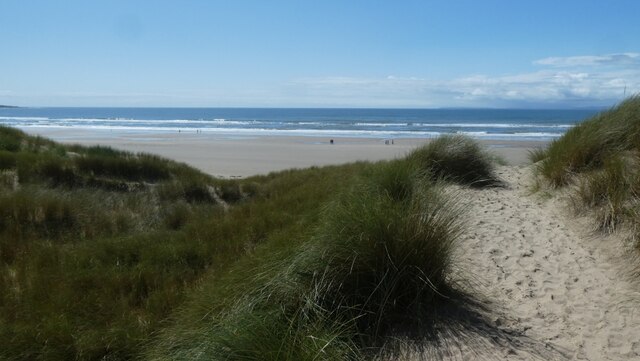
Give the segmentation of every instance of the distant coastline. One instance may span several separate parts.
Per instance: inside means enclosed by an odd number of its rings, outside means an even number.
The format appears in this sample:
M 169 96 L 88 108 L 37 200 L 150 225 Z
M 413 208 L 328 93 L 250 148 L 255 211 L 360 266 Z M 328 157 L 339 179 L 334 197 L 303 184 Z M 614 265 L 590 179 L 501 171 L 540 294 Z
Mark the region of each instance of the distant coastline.
M 4 105 L 0 104 L 0 108 L 19 108 L 18 106 L 6 105 Z

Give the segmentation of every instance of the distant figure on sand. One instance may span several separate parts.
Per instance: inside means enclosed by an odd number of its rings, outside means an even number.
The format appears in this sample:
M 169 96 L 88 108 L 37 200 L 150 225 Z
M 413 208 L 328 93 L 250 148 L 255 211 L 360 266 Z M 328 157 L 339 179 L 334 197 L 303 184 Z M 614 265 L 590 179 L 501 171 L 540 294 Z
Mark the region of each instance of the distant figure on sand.
M 334 140 L 332 139 L 330 139 L 330 144 L 334 144 Z

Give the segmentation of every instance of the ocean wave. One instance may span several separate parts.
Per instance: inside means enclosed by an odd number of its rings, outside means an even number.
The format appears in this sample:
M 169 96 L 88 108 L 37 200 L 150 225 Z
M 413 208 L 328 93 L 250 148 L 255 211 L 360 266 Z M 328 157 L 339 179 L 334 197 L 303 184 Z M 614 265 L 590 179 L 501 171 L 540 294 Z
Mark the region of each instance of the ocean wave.
M 50 118 L 46 117 L 16 117 L 0 116 L 0 120 L 34 120 L 38 121 L 43 120 L 50 120 Z
M 34 117 L 0 116 L 0 121 L 21 123 L 28 122 L 42 123 L 43 122 L 68 124 L 79 125 L 86 123 L 102 123 L 106 125 L 117 124 L 128 124 L 134 128 L 139 124 L 152 124 L 160 126 L 163 124 L 204 127 L 214 125 L 225 126 L 229 125 L 246 126 L 271 126 L 275 128 L 291 126 L 319 126 L 323 128 L 340 127 L 356 127 L 385 128 L 389 127 L 402 128 L 407 127 L 411 129 L 420 128 L 468 128 L 521 129 L 570 129 L 574 124 L 534 124 L 530 123 L 522 124 L 498 123 L 473 123 L 469 122 L 443 123 L 413 122 L 340 122 L 330 121 L 324 122 L 308 121 L 231 120 L 222 118 L 206 119 L 152 119 L 114 118 L 66 118 Z
M 524 124 L 487 123 L 435 123 L 413 122 L 382 123 L 358 122 L 353 124 L 356 126 L 377 127 L 396 127 L 400 126 L 417 127 L 434 127 L 441 128 L 439 127 L 454 128 L 559 128 L 566 129 L 572 127 L 572 124 L 532 124 L 528 123 Z
M 488 132 L 480 131 L 476 132 L 464 131 L 457 131 L 456 134 L 461 134 L 471 136 L 481 136 L 489 134 Z
M 23 129 L 34 128 L 51 128 L 60 129 L 79 128 L 100 131 L 118 131 L 132 133 L 150 133 L 154 132 L 161 133 L 194 133 L 198 131 L 202 133 L 227 135 L 260 136 L 301 136 L 324 137 L 362 137 L 383 139 L 384 138 L 431 138 L 446 134 L 452 134 L 448 132 L 427 131 L 351 130 L 325 129 L 280 129 L 258 128 L 193 128 L 140 126 L 136 127 L 118 125 L 114 126 L 108 125 L 96 125 L 80 127 L 65 125 L 53 125 L 35 124 L 28 126 L 18 126 Z M 545 140 L 559 138 L 563 133 L 537 132 L 507 133 L 469 132 L 458 132 L 472 137 L 482 139 L 532 139 Z
M 371 123 L 363 122 L 359 122 L 354 124 L 356 126 L 360 126 L 379 127 L 400 126 L 405 126 L 408 124 L 406 123 Z
M 107 123 L 130 123 L 133 127 L 136 124 L 168 124 L 201 125 L 216 124 L 223 125 L 227 124 L 232 125 L 244 125 L 267 124 L 267 123 L 260 121 L 239 121 L 216 118 L 217 119 L 143 119 L 121 118 L 60 118 L 38 117 L 13 117 L 1 116 L 0 121 L 10 121 L 25 122 L 29 121 L 46 122 L 44 121 L 59 123 Z
M 427 126 L 438 127 L 449 127 L 472 128 L 564 128 L 569 128 L 574 125 L 568 124 L 516 124 L 494 123 L 413 123 L 414 126 L 422 126 L 429 127 Z

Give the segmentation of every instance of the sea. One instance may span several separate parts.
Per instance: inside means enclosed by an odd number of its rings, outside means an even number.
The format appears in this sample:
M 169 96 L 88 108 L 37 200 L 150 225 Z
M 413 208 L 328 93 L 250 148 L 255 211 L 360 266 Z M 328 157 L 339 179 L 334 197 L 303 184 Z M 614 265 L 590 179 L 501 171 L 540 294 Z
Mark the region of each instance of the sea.
M 559 137 L 577 123 L 598 113 L 601 109 L 385 109 L 271 108 L 131 108 L 22 107 L 18 108 L 0 108 L 0 125 L 16 127 L 27 131 L 31 128 L 44 128 L 106 130 L 141 133 L 164 132 L 189 132 L 214 133 L 221 136 L 237 137 L 274 136 L 356 137 L 388 139 L 399 138 L 430 138 L 445 134 L 462 134 L 481 139 L 506 140 L 534 140 L 547 141 Z

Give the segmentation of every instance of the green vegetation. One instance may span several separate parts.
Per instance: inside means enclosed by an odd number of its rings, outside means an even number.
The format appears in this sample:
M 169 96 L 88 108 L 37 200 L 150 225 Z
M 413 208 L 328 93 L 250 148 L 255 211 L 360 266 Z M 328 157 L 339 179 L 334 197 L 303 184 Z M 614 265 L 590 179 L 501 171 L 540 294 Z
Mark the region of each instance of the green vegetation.
M 0 359 L 98 359 L 103 357 L 125 359 L 139 352 L 140 343 L 147 338 L 182 300 L 186 287 L 196 281 L 202 273 L 222 267 L 230 256 L 243 253 L 241 233 L 234 239 L 209 240 L 200 228 L 203 223 L 220 220 L 205 232 L 221 232 L 236 225 L 226 225 L 226 215 L 213 196 L 193 198 L 192 189 L 199 189 L 201 193 L 216 194 L 221 186 L 219 182 L 184 165 L 151 156 L 123 153 L 100 147 L 63 146 L 41 138 L 28 136 L 14 129 L 0 128 L 0 275 Z M 167 187 L 174 187 L 178 191 L 166 192 Z
M 322 211 L 319 222 L 292 247 L 282 251 L 282 244 L 270 245 L 256 253 L 252 262 L 239 264 L 225 277 L 218 279 L 200 292 L 179 318 L 181 323 L 165 332 L 152 356 L 158 359 L 238 359 L 263 360 L 360 359 L 364 351 L 384 344 L 385 337 L 402 328 L 420 328 L 450 293 L 446 278 L 449 272 L 452 247 L 461 229 L 459 218 L 460 210 L 452 199 L 443 195 L 438 184 L 431 183 L 424 172 L 405 160 L 371 166 Z
M 532 160 L 536 162 L 538 175 L 553 187 L 573 186 L 573 198 L 578 210 L 591 209 L 596 217 L 598 228 L 607 231 L 612 231 L 619 225 L 627 221 L 634 229 L 640 222 L 640 211 L 638 207 L 640 196 L 640 97 L 636 96 L 628 99 L 609 111 L 603 112 L 570 129 L 564 136 L 551 143 L 547 149 L 538 151 L 532 155 Z
M 443 157 L 451 154 L 434 148 L 463 149 L 462 154 L 474 160 L 469 139 L 456 137 L 440 140 L 402 160 L 286 171 L 239 181 L 217 180 L 181 164 L 149 155 L 122 152 L 103 147 L 65 146 L 9 128 L 0 127 L 0 359 L 24 360 L 43 359 L 229 359 L 256 360 L 359 359 L 380 352 L 397 335 L 428 327 L 435 315 L 454 299 L 455 287 L 450 282 L 451 254 L 462 228 L 456 199 L 443 189 L 449 180 L 473 186 L 498 184 L 489 162 L 467 161 L 474 169 L 456 167 Z
M 418 162 L 422 168 L 429 169 L 433 177 L 440 178 L 450 181 L 468 185 L 474 187 L 484 187 L 499 186 L 503 184 L 494 173 L 494 165 L 498 160 L 487 152 L 474 139 L 459 135 L 445 135 L 434 140 L 424 147 L 413 152 L 408 158 Z

